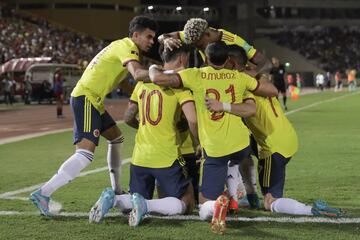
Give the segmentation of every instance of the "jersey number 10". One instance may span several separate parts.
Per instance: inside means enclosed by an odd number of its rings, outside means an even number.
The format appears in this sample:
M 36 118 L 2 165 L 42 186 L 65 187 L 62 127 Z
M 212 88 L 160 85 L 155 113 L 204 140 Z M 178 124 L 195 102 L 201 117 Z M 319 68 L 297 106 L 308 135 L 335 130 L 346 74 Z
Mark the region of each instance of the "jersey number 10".
M 140 96 L 142 103 L 141 111 L 142 115 L 142 125 L 146 125 L 146 121 L 152 125 L 156 125 L 161 121 L 162 117 L 163 98 L 161 92 L 158 90 L 153 90 L 146 94 L 146 90 L 143 90 Z M 154 95 L 157 95 L 158 98 L 157 115 L 156 119 L 154 121 L 151 117 L 151 110 L 150 108 L 151 104 L 151 100 Z

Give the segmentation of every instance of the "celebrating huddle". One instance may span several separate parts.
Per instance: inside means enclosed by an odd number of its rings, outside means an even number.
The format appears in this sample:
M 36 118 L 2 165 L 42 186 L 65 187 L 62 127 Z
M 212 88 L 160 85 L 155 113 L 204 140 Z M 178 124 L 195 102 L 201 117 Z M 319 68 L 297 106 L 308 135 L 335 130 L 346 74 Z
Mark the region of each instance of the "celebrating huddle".
M 223 234 L 226 228 L 225 220 L 228 210 L 237 210 L 239 202 L 246 201 L 251 208 L 259 208 L 259 200 L 256 193 L 256 181 L 251 154 L 258 156 L 259 181 L 264 199 L 264 210 L 283 213 L 306 215 L 342 216 L 341 210 L 329 207 L 324 201 L 316 201 L 311 207 L 290 198 L 283 198 L 286 165 L 298 149 L 296 132 L 284 114 L 277 99 L 278 90 L 269 82 L 266 72 L 270 67 L 269 60 L 240 37 L 227 31 L 209 27 L 206 20 L 198 18 L 188 19 L 183 31 L 165 34 L 158 37 L 163 66 L 153 65 L 147 70 L 139 63 L 141 52 L 147 52 L 153 44 L 157 26 L 153 20 L 144 16 L 137 16 L 130 22 L 129 37 L 115 41 L 101 51 L 90 63 L 72 93 L 71 104 L 74 115 L 74 142 L 77 151 L 64 162 L 55 175 L 38 190 L 31 194 L 30 198 L 43 215 L 51 216 L 49 209 L 50 194 L 77 177 L 84 168 L 91 163 L 100 135 L 108 139 L 108 153 L 107 158 L 112 188 L 106 188 L 90 211 L 89 222 L 100 223 L 111 208 L 115 207 L 126 213 L 130 211 L 129 226 L 138 226 L 146 214 L 153 213 L 167 215 L 188 214 L 193 212 L 195 204 L 199 203 L 199 215 L 202 220 L 211 219 L 212 232 Z M 132 93 L 125 117 L 126 124 L 138 129 L 130 167 L 129 193 L 123 192 L 120 186 L 121 147 L 124 139 L 120 130 L 104 107 L 104 97 L 123 81 L 129 71 L 137 83 Z M 203 67 L 188 67 L 191 48 L 197 48 Z M 158 199 L 152 199 L 156 186 Z M 240 175 L 240 169 L 248 173 Z M 201 164 L 196 163 L 200 157 Z

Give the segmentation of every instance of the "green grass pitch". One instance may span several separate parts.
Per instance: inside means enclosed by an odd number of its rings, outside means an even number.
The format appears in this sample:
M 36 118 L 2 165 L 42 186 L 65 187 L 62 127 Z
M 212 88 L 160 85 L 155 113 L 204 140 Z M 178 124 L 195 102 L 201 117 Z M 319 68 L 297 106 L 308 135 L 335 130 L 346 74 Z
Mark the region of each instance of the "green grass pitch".
M 267 221 L 260 222 L 248 221 L 232 221 L 228 223 L 228 229 L 225 235 L 220 237 L 211 233 L 209 223 L 195 220 L 171 220 L 148 218 L 137 228 L 129 228 L 126 216 L 115 216 L 107 217 L 102 224 L 97 225 L 89 224 L 85 216 L 104 188 L 110 185 L 107 170 L 78 178 L 55 193 L 52 198 L 62 204 L 62 212 L 77 213 L 82 216 L 60 216 L 49 219 L 35 214 L 36 210 L 32 203 L 21 199 L 27 198 L 30 192 L 24 192 L 14 195 L 20 199 L 0 199 L 0 239 L 171 239 L 347 239 L 360 239 L 360 223 L 295 223 L 289 222 L 283 223 Z M 349 218 L 360 219 L 360 166 L 359 162 L 360 150 L 360 92 L 351 93 L 345 92 L 339 93 L 325 92 L 302 96 L 297 102 L 289 102 L 288 116 L 296 129 L 299 139 L 299 151 L 288 164 L 285 197 L 290 197 L 305 203 L 311 203 L 317 199 L 323 199 L 333 206 L 345 208 Z M 61 163 L 73 153 L 72 136 L 71 131 L 58 134 L 53 134 L 8 144 L 0 145 L 0 194 L 21 189 L 45 182 L 56 172 Z M 94 157 L 94 161 L 85 171 L 106 166 L 106 142 L 102 139 Z M 133 147 L 135 131 L 121 123 L 126 140 L 124 145 L 123 158 L 130 158 Z M 238 217 L 266 217 L 283 218 L 283 215 L 259 211 L 241 210 Z M 128 164 L 123 166 L 122 185 L 127 190 L 129 173 Z M 16 211 L 19 215 L 5 215 L 5 212 Z

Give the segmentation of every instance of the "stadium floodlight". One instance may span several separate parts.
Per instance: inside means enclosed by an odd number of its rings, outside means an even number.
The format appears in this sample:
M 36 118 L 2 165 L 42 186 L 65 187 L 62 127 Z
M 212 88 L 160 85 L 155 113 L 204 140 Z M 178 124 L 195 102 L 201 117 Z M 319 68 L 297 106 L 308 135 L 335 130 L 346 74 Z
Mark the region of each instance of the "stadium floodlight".
M 153 10 L 155 8 L 151 5 L 146 8 L 149 10 Z
M 183 9 L 181 8 L 183 7 L 180 6 L 176 7 L 176 9 L 177 11 L 181 11 Z
M 205 12 L 208 12 L 209 11 L 209 7 L 207 7 L 203 8 L 204 13 Z

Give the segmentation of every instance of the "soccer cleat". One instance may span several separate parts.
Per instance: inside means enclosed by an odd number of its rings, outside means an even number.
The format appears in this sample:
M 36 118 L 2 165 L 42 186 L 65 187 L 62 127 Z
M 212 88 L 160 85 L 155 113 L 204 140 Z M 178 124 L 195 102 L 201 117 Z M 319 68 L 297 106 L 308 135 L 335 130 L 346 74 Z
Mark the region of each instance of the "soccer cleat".
M 229 201 L 228 197 L 224 195 L 220 195 L 217 199 L 215 203 L 215 207 L 212 220 L 211 223 L 211 228 L 212 232 L 219 234 L 224 234 L 226 229 L 226 223 L 225 221 L 229 203 Z
M 103 220 L 104 216 L 108 213 L 111 208 L 113 207 L 115 199 L 115 195 L 114 191 L 110 188 L 105 188 L 107 189 L 104 189 L 100 197 L 93 207 L 91 209 L 89 213 L 89 222 L 92 223 L 99 223 Z
M 250 208 L 250 204 L 248 200 L 247 195 L 245 196 L 240 199 L 239 198 L 238 204 L 239 208 Z
M 239 210 L 239 206 L 237 201 L 232 197 L 230 197 L 228 207 L 229 212 L 232 212 L 237 214 Z
M 129 216 L 129 226 L 135 227 L 139 225 L 143 218 L 147 213 L 147 205 L 146 201 L 142 195 L 138 193 L 133 193 L 131 197 L 132 206 L 133 208 Z
M 333 208 L 329 206 L 328 205 L 327 203 L 321 200 L 318 200 L 314 202 L 311 210 L 312 214 L 316 216 L 337 217 L 342 217 L 344 214 L 341 209 L 337 208 Z
M 260 202 L 257 194 L 255 193 L 251 194 L 247 194 L 247 199 L 249 203 L 251 209 L 259 209 L 260 207 Z
M 31 193 L 29 198 L 40 211 L 41 214 L 48 217 L 51 217 L 52 215 L 49 211 L 49 207 L 50 197 L 45 196 L 41 194 L 41 189 L 40 189 L 36 191 L 32 193 Z

